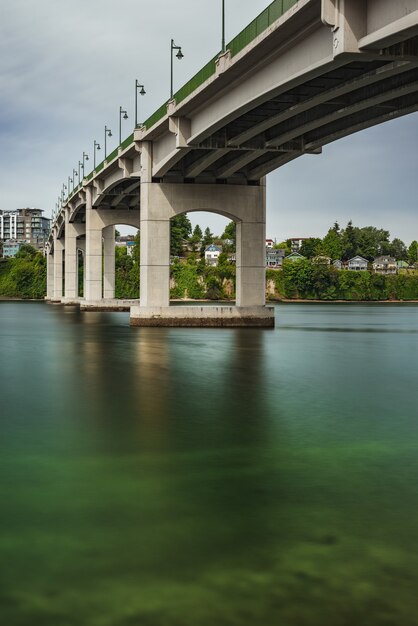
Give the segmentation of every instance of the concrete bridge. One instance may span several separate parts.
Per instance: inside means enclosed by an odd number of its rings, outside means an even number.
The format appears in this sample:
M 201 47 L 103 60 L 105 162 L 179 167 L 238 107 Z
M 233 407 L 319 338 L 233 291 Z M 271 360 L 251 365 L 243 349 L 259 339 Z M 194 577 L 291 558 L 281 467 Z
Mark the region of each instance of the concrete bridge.
M 215 56 L 208 64 L 89 174 L 66 200 L 54 222 L 47 248 L 48 300 L 68 303 L 79 302 L 77 279 L 77 249 L 85 254 L 84 308 L 115 306 L 114 295 L 115 268 L 114 225 L 125 224 L 141 229 L 140 304 L 131 307 L 131 323 L 138 325 L 274 325 L 273 311 L 265 307 L 265 238 L 266 174 L 304 154 L 318 155 L 325 144 L 372 126 L 418 110 L 418 0 L 276 0 L 228 45 L 226 53 Z M 237 223 L 237 297 L 235 307 L 169 307 L 170 250 L 170 218 L 191 211 L 208 211 L 224 215 Z

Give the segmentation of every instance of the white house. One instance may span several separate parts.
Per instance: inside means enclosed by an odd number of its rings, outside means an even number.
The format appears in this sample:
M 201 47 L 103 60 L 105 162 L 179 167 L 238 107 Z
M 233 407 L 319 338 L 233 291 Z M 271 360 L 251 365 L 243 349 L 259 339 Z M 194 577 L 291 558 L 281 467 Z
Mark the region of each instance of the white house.
M 386 275 L 391 274 L 396 274 L 398 269 L 396 259 L 390 256 L 386 255 L 382 255 L 374 259 L 373 265 L 373 269 L 375 273 L 384 274 Z
M 349 260 L 347 265 L 347 269 L 350 270 L 359 271 L 363 271 L 367 270 L 368 266 L 368 260 L 358 255 L 356 255 L 356 256 Z
M 205 257 L 205 261 L 207 265 L 212 266 L 217 266 L 218 262 L 219 256 L 222 252 L 222 247 L 214 244 L 210 244 L 212 245 L 207 246 L 204 253 Z

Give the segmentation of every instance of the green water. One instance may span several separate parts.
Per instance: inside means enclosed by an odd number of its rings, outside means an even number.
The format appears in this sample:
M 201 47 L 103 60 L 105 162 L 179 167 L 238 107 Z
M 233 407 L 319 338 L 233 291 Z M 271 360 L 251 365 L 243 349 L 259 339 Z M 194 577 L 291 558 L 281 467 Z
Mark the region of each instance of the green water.
M 131 329 L 125 313 L 91 313 L 34 303 L 0 303 L 1 386 L 0 427 L 0 623 L 11 626 L 418 626 L 418 306 L 324 305 L 283 305 L 276 307 L 276 330 L 168 329 Z

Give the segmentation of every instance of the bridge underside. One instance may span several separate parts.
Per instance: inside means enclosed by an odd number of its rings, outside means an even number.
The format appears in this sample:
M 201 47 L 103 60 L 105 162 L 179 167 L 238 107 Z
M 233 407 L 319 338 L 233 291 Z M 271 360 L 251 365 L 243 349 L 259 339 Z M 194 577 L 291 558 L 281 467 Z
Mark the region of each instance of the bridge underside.
M 137 325 L 271 325 L 273 316 L 265 307 L 265 175 L 304 154 L 320 154 L 324 145 L 367 128 L 418 111 L 418 0 L 290 0 L 286 2 L 275 1 L 263 14 L 269 23 L 238 52 L 230 50 L 217 58 L 212 74 L 183 97 L 175 99 L 157 111 L 150 124 L 139 128 L 102 164 L 88 176 L 64 206 L 54 225 L 48 253 L 48 297 L 72 302 L 78 295 L 76 264 L 77 248 L 85 254 L 85 306 L 91 308 L 114 299 L 114 230 L 116 224 L 128 224 L 141 229 L 140 305 L 131 309 L 132 322 Z M 214 211 L 237 221 L 237 308 L 201 311 L 177 311 L 169 309 L 170 253 L 170 219 L 175 215 L 198 210 Z
M 262 177 L 303 154 L 319 154 L 325 145 L 359 131 L 418 110 L 418 37 L 408 42 L 409 48 L 417 52 L 417 61 L 403 60 L 356 60 L 331 70 L 272 98 L 227 124 L 196 145 L 189 146 L 184 155 L 164 177 L 166 181 L 202 182 L 257 183 Z

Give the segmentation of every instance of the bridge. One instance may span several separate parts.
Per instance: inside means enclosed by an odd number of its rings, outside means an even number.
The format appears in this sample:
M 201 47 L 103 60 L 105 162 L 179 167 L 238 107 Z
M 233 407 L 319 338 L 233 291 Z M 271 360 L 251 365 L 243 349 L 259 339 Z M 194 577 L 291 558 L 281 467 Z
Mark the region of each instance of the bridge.
M 47 300 L 80 304 L 84 309 L 118 306 L 114 298 L 115 266 L 114 225 L 126 224 L 140 229 L 140 300 L 130 308 L 132 325 L 205 326 L 273 326 L 273 311 L 265 306 L 265 255 L 266 175 L 303 154 L 318 155 L 325 145 L 359 131 L 418 110 L 418 0 L 275 0 L 213 59 L 98 165 L 65 199 L 53 225 L 47 247 Z M 227 307 L 172 307 L 169 300 L 170 260 L 170 218 L 190 211 L 208 211 L 224 215 L 237 223 L 237 282 L 236 305 Z M 84 299 L 78 299 L 78 250 L 84 251 Z

